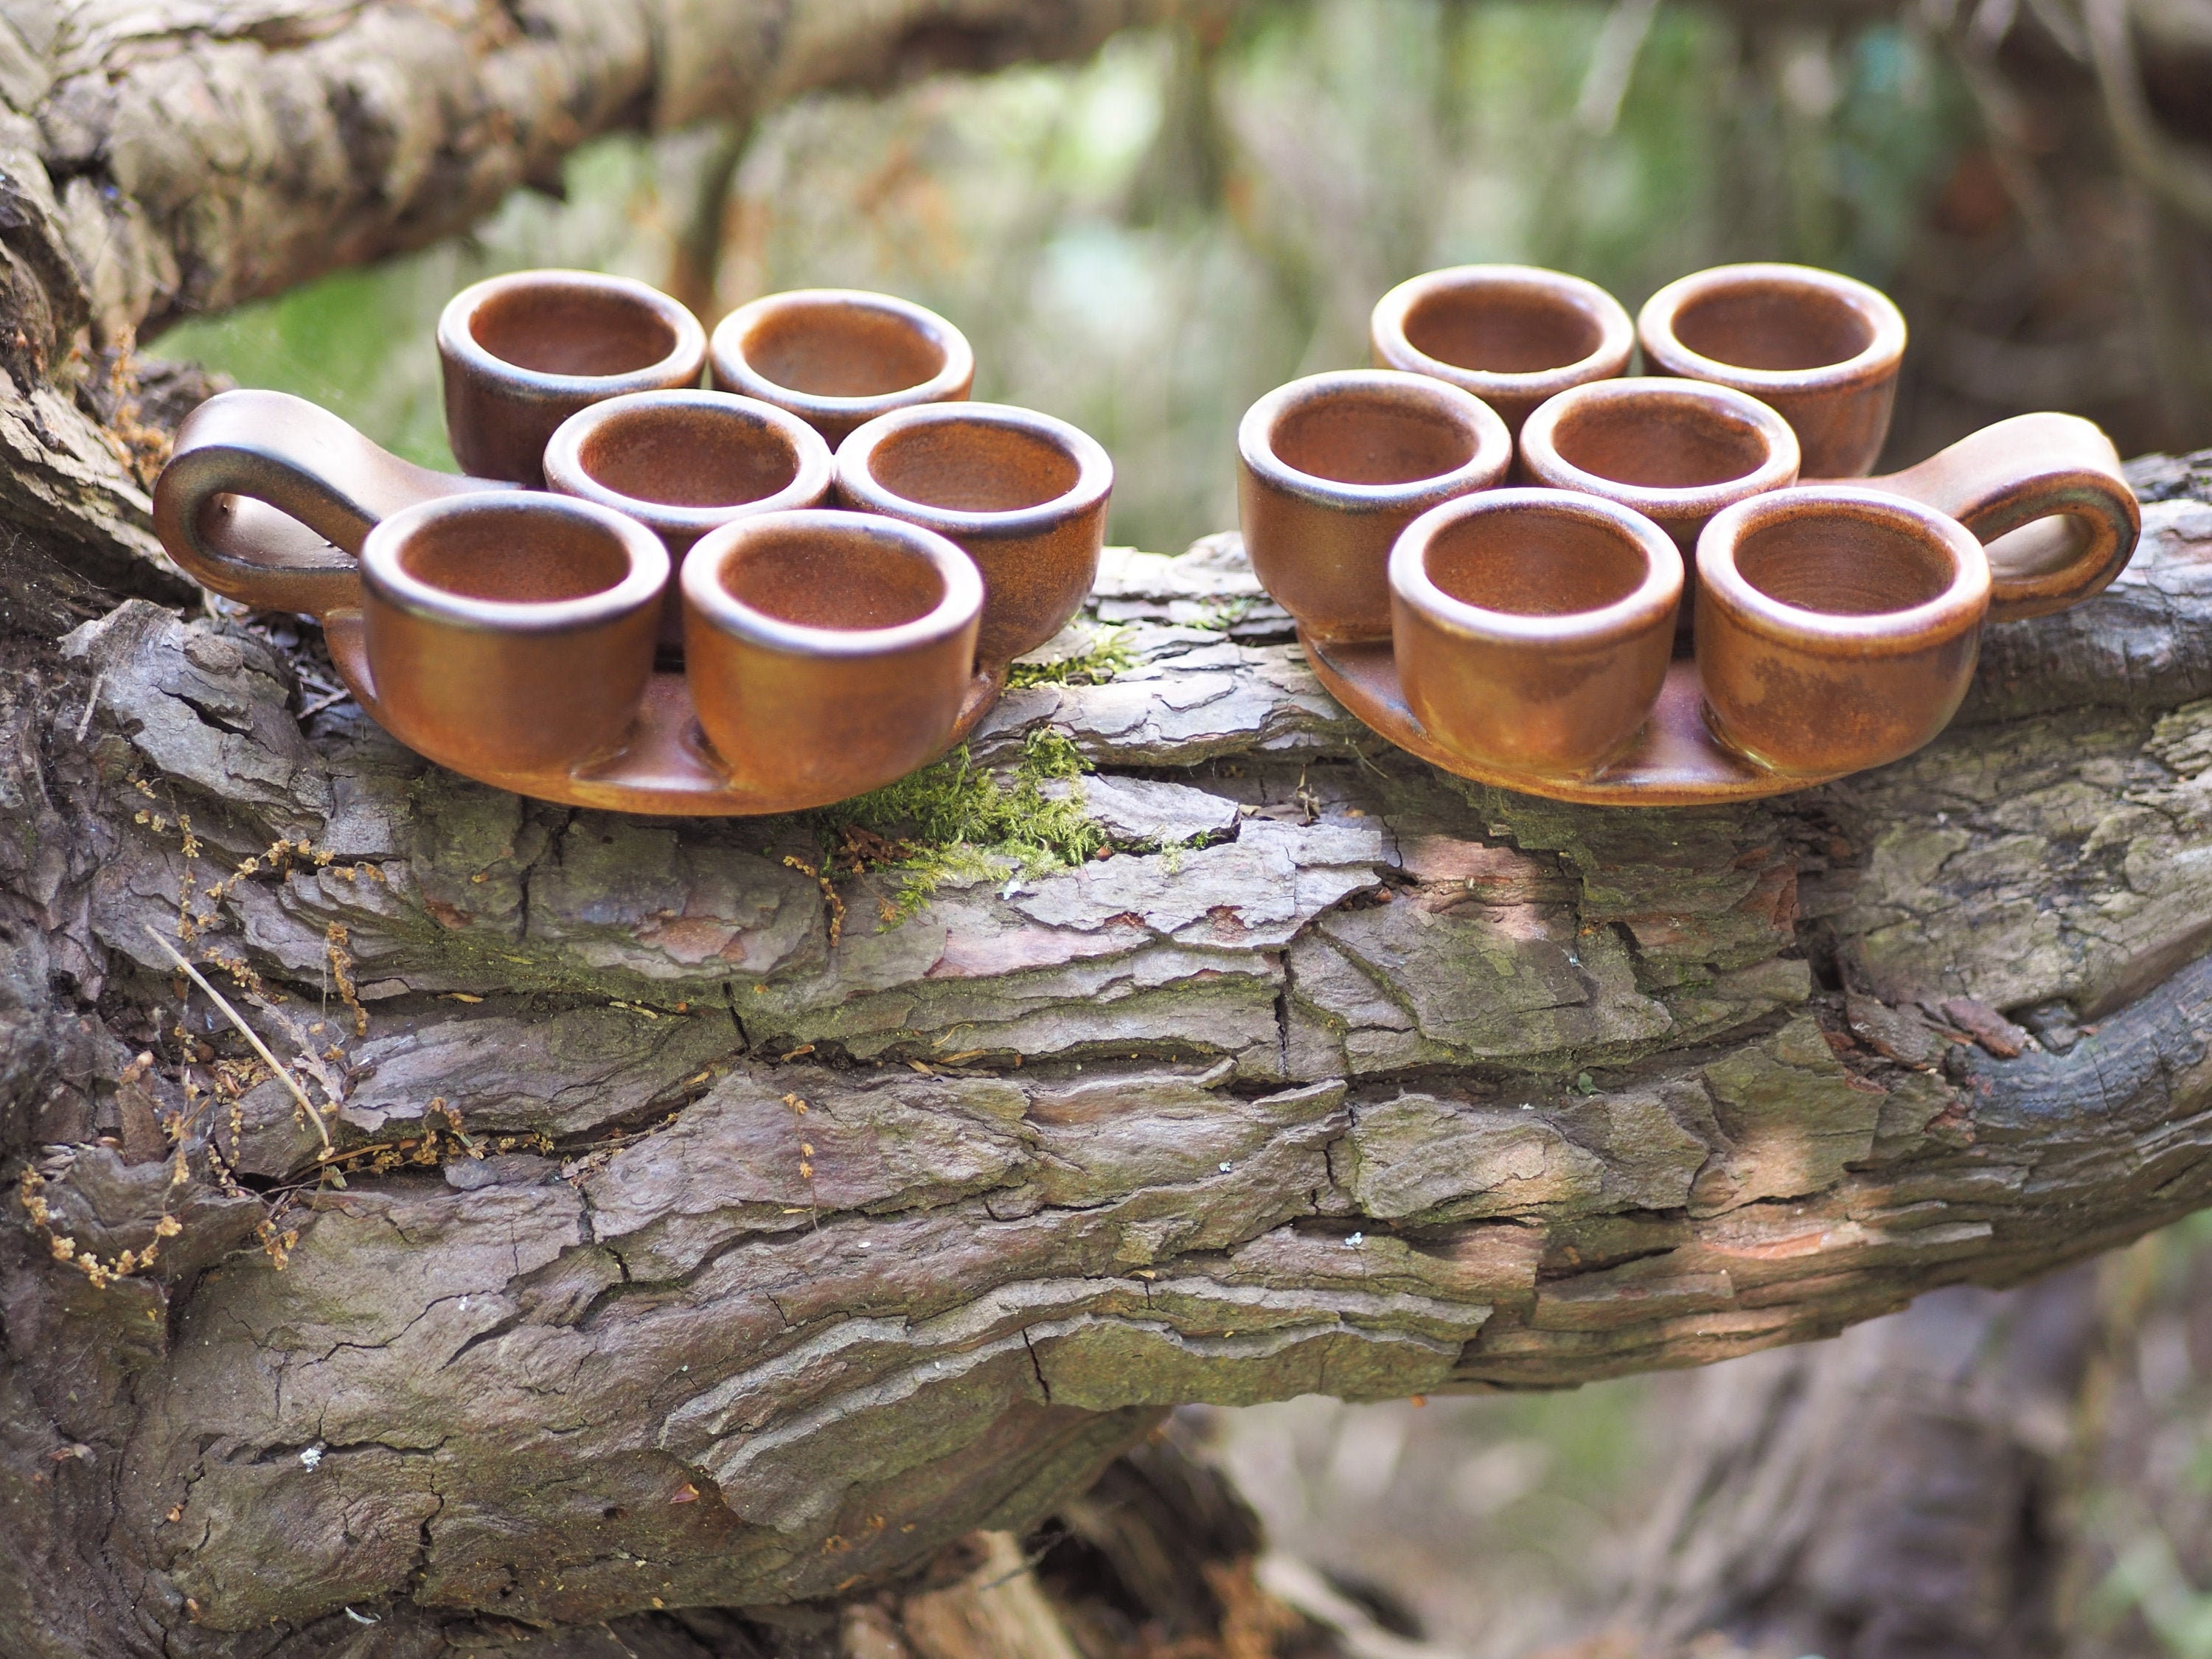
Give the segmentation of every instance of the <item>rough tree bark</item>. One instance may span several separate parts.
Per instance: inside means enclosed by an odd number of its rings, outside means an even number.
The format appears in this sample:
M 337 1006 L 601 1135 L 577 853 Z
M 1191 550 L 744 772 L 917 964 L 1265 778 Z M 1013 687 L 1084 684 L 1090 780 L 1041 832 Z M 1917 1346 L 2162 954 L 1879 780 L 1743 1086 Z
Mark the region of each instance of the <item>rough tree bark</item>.
M 1130 629 L 1118 673 L 1012 693 L 973 746 L 979 766 L 1012 769 L 1049 732 L 1096 769 L 1079 787 L 1116 850 L 1078 869 L 954 876 L 909 915 L 896 872 L 817 879 L 829 820 L 672 823 L 550 809 L 435 772 L 317 691 L 312 635 L 189 611 L 143 534 L 143 475 L 161 388 L 134 380 L 128 330 L 185 295 L 218 301 L 435 233 L 587 131 L 943 55 L 1079 46 L 1126 9 L 925 6 L 753 8 L 270 4 L 195 12 L 0 7 L 0 90 L 15 104 L 9 251 L 7 672 L 0 680 L 0 1127 L 20 1207 L 0 1238 L 0 1619 L 12 1656 L 430 1654 L 542 1628 L 549 1656 L 616 1623 L 635 1650 L 739 1652 L 778 1607 L 846 1597 L 914 1570 L 974 1529 L 1015 1534 L 1081 1489 L 1176 1402 L 1556 1385 L 1824 1336 L 1946 1283 L 2005 1284 L 2111 1246 L 2203 1203 L 2212 1187 L 2212 508 L 2185 463 L 2145 468 L 2148 534 L 2134 569 L 2082 612 L 1993 631 L 1973 705 L 1944 740 L 1903 765 L 1775 803 L 1726 811 L 1604 813 L 1466 786 L 1383 748 L 1321 695 L 1229 540 L 1110 561 L 1097 611 Z M 346 1184 L 319 1184 L 320 1135 L 153 937 L 202 961 L 313 1091 Z

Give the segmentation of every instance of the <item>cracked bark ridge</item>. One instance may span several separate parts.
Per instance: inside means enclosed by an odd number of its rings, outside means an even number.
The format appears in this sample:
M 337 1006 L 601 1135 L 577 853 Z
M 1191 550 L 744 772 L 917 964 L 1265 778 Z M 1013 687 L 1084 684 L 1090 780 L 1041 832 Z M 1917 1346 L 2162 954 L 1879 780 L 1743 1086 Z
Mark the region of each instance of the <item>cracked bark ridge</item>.
M 104 1257 L 145 1244 L 165 1201 L 185 1223 L 155 1269 L 100 1290 L 9 1229 L 1 1480 L 24 1544 L 0 1566 L 0 1598 L 52 1654 L 310 1655 L 361 1637 L 349 1607 L 440 1644 L 490 1619 L 562 1630 L 671 1609 L 832 1599 L 910 1570 L 970 1528 L 1020 1531 L 1180 1403 L 1559 1385 L 1823 1337 L 1948 1283 L 2009 1284 L 2138 1235 L 2206 1200 L 2211 738 L 2212 507 L 2186 496 L 2151 505 L 2138 561 L 2087 613 L 1998 629 L 1974 713 L 1918 757 L 1816 792 L 1732 809 L 1607 813 L 1463 784 L 1384 748 L 1323 696 L 1218 538 L 1179 559 L 1117 553 L 1099 603 L 1126 619 L 1133 665 L 1104 685 L 1040 685 L 1010 696 L 975 745 L 988 762 L 1048 726 L 1079 750 L 1120 851 L 1073 871 L 953 878 L 902 921 L 896 872 L 845 880 L 833 946 L 811 823 L 630 820 L 526 802 L 427 767 L 343 704 L 301 723 L 289 635 L 126 602 L 50 651 L 19 647 L 4 705 L 8 1144 L 43 1171 L 52 1227 Z M 259 1206 L 133 1159 L 131 1123 L 178 1105 L 173 980 L 145 931 L 279 838 L 312 848 L 223 885 L 202 945 L 240 958 L 348 1050 L 335 1135 L 353 1180 L 300 1203 L 286 1271 L 251 1247 Z M 267 1188 L 311 1181 L 317 1143 L 269 1081 L 206 1131 L 243 1180 Z M 422 1146 L 450 1103 L 483 1158 L 368 1174 L 371 1149 Z M 2002 1060 L 1942 1011 L 1972 1004 L 2022 1037 Z M 331 987 L 336 936 L 361 988 L 363 1036 Z M 196 1000 L 191 1042 L 222 1040 Z
M 152 7 L 125 0 L 8 0 L 0 6 L 0 520 L 21 530 L 0 562 L 0 627 L 51 635 L 106 608 L 100 588 L 182 603 L 194 597 L 151 535 L 149 485 L 160 457 L 164 368 L 145 385 L 132 343 L 178 315 L 228 306 L 468 228 L 519 185 L 558 190 L 562 159 L 587 139 L 614 130 L 666 129 L 711 118 L 738 123 L 819 87 L 885 85 L 921 73 L 1087 53 L 1118 27 L 1176 10 L 1176 0 L 458 0 L 430 6 L 395 0 L 196 0 Z

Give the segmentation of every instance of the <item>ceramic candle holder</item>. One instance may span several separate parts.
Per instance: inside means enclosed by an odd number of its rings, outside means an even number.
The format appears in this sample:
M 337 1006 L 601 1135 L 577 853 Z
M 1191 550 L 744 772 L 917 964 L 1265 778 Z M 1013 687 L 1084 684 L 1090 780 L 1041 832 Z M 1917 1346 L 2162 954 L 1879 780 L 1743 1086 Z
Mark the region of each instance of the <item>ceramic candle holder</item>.
M 1711 516 L 1737 501 L 1794 483 L 1799 469 L 1798 447 L 1792 430 L 1774 411 L 1748 395 L 1728 388 L 1667 379 L 1641 378 L 1593 382 L 1559 394 L 1532 414 L 1520 434 L 1520 457 L 1528 478 L 1545 486 L 1599 495 L 1657 521 L 1687 554 Z
M 1345 371 L 1310 376 L 1269 392 L 1247 411 L 1238 430 L 1240 520 L 1246 550 L 1262 584 L 1318 640 L 1387 639 L 1392 615 L 1387 562 L 1401 531 L 1423 513 L 1447 501 L 1500 483 L 1511 460 L 1512 441 L 1500 416 L 1472 395 L 1439 380 L 1393 371 Z
M 698 386 L 705 362 L 707 340 L 698 321 L 678 302 L 640 281 L 584 271 L 533 270 L 493 277 L 463 290 L 447 305 L 437 326 L 449 445 L 468 473 L 532 485 L 543 483 L 542 459 L 547 441 L 565 419 L 590 404 L 626 393 Z
M 723 392 L 685 390 L 628 394 L 580 410 L 555 431 L 545 449 L 543 468 L 550 489 L 616 508 L 659 534 L 679 571 L 689 550 L 703 534 L 740 518 L 817 506 L 825 499 L 835 482 L 831 454 L 818 434 L 792 414 L 758 401 Z M 664 596 L 661 646 L 681 648 L 684 639 L 680 585 L 672 578 Z
M 1685 575 L 1676 546 L 1649 520 L 1600 498 L 1548 489 L 1503 489 L 1458 498 L 1423 514 L 1399 537 L 1389 559 L 1395 661 L 1407 705 L 1430 733 L 1469 759 L 1504 770 L 1567 777 L 1587 776 L 1621 754 L 1638 737 L 1667 676 Z
M 1820 777 L 1885 763 L 1916 750 L 1943 730 L 1966 693 L 1991 595 L 1990 569 L 1979 542 L 1952 517 L 1875 490 L 1829 485 L 1789 489 L 1742 501 L 1716 516 L 1698 540 L 1696 661 L 1709 719 L 1724 743 L 1754 761 L 1783 774 Z
M 1435 377 L 1483 399 L 1516 434 L 1538 405 L 1569 387 L 1625 374 L 1636 344 L 1634 327 L 1620 304 L 1595 284 L 1561 273 L 1520 264 L 1476 264 L 1432 271 L 1401 283 L 1378 301 L 1370 316 L 1370 345 L 1376 367 Z
M 1800 441 L 1802 473 L 1807 479 L 1857 478 L 1870 472 L 1887 436 L 1906 336 L 1905 321 L 1894 304 L 1875 289 L 1836 273 L 1790 264 L 1747 264 L 1718 267 L 1679 279 L 1655 293 L 1639 314 L 1638 331 L 1648 370 L 1732 387 L 1767 403 L 1790 423 Z
M 945 319 L 920 306 L 892 296 L 848 289 L 799 289 L 766 296 L 733 311 L 717 325 L 712 337 L 711 357 L 714 386 L 787 409 L 814 427 L 833 448 L 865 422 L 897 409 L 924 404 L 963 401 L 969 397 L 975 373 L 974 354 L 963 335 Z
M 384 519 L 366 534 L 359 562 L 367 659 L 393 729 L 465 771 L 500 776 L 574 763 L 612 750 L 628 732 L 650 672 L 670 558 L 659 539 L 632 519 L 591 502 L 521 491 L 448 496 L 422 502 Z
M 684 571 L 687 672 L 704 733 L 738 785 L 823 803 L 843 799 L 924 764 L 948 745 L 968 695 L 984 589 L 974 562 L 945 538 L 917 526 L 871 514 L 816 509 L 758 515 L 717 529 L 696 545 Z
M 1112 462 L 1097 441 L 1067 422 L 1030 410 L 990 404 L 937 404 L 899 409 L 856 428 L 840 447 L 836 456 L 839 496 L 849 506 L 932 530 L 963 549 L 981 569 L 987 598 L 975 653 L 986 670 L 998 668 L 1049 640 L 1073 617 L 1095 580 L 1113 477 Z

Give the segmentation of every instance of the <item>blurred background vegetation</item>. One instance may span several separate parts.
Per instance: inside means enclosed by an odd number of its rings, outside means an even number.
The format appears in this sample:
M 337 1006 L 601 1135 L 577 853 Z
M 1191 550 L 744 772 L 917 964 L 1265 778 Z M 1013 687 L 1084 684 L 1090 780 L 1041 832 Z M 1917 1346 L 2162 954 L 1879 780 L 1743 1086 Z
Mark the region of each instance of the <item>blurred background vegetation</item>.
M 1116 456 L 1113 538 L 1169 551 L 1233 522 L 1233 427 L 1255 397 L 1292 375 L 1364 361 L 1366 312 L 1385 289 L 1418 270 L 1470 260 L 1526 260 L 1589 276 L 1632 308 L 1673 276 L 1729 258 L 1780 258 L 1844 269 L 1895 293 L 1915 331 L 1890 460 L 1902 465 L 2004 413 L 2065 406 L 2101 419 L 2125 452 L 2212 445 L 2212 272 L 2155 187 L 2116 165 L 2087 39 L 2062 0 L 1790 7 L 1469 0 L 1277 0 L 1208 24 L 1124 34 L 1088 64 L 805 100 L 750 128 L 601 140 L 572 159 L 561 199 L 522 191 L 474 235 L 168 331 L 149 349 L 319 399 L 403 454 L 447 467 L 431 325 L 449 295 L 481 275 L 544 264 L 621 270 L 669 287 L 709 322 L 757 294 L 817 283 L 890 289 L 939 309 L 969 334 L 980 360 L 976 395 L 1047 409 L 1092 431 Z M 1208 1433 L 1283 1547 L 1360 1594 L 1389 1630 L 1477 1659 L 1528 1653 L 1587 1629 L 1629 1574 L 1695 1379 L 1647 1376 L 1571 1395 L 1352 1407 L 1317 1399 L 1207 1416 Z M 2212 1243 L 2201 1225 L 2145 1242 L 2100 1279 L 2099 1383 L 2049 1456 L 2075 1652 L 2212 1656 Z M 2212 79 L 2159 89 L 2166 116 L 2212 128 Z

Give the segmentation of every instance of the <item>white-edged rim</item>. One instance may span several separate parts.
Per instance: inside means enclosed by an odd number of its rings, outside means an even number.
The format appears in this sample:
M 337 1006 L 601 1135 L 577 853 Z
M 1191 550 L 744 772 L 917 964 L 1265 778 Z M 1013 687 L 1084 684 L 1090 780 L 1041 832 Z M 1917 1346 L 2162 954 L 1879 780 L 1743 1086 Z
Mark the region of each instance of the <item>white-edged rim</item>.
M 1794 483 L 1802 456 L 1795 431 L 1778 411 L 1748 393 L 1725 385 L 1666 376 L 1645 376 L 1588 382 L 1558 393 L 1531 412 L 1519 435 L 1520 454 L 1528 471 L 1550 487 L 1593 493 L 1655 517 L 1680 518 L 1714 512 L 1741 497 L 1747 490 L 1768 492 Z M 1556 436 L 1560 422 L 1586 406 L 1653 399 L 1665 400 L 1758 434 L 1766 444 L 1766 459 L 1742 475 L 1707 484 L 1678 487 L 1642 485 L 1613 479 L 1576 465 L 1559 453 Z
M 1068 422 L 1026 408 L 991 403 L 960 402 L 917 404 L 895 410 L 867 422 L 847 435 L 836 452 L 836 474 L 840 492 L 870 512 L 891 516 L 955 537 L 1008 538 L 1047 531 L 1103 504 L 1110 494 L 1115 477 L 1112 459 L 1099 442 Z M 992 511 L 945 508 L 901 495 L 878 481 L 870 467 L 872 458 L 884 443 L 916 429 L 963 425 L 1018 432 L 1057 448 L 1078 467 L 1075 481 L 1058 495 L 1024 507 Z
M 1446 380 L 1398 369 L 1332 370 L 1295 380 L 1265 394 L 1249 408 L 1238 424 L 1238 450 L 1243 464 L 1255 476 L 1277 489 L 1322 506 L 1370 510 L 1431 503 L 1486 487 L 1503 476 L 1511 462 L 1514 441 L 1502 417 L 1477 396 Z M 1474 451 L 1467 462 L 1443 473 L 1395 483 L 1366 484 L 1333 480 L 1295 468 L 1281 459 L 1273 447 L 1273 434 L 1285 419 L 1306 408 L 1340 396 L 1379 397 L 1412 404 L 1475 428 Z
M 1642 514 L 1598 496 L 1555 489 L 1515 487 L 1485 491 L 1443 502 L 1412 521 L 1395 542 L 1388 563 L 1389 580 L 1394 594 L 1440 628 L 1470 639 L 1511 644 L 1593 647 L 1635 635 L 1672 618 L 1679 605 L 1686 579 L 1685 563 L 1674 541 L 1661 526 Z M 1460 524 L 1493 515 L 1534 515 L 1569 519 L 1613 532 L 1644 554 L 1645 576 L 1629 593 L 1606 605 L 1581 611 L 1540 614 L 1499 611 L 1464 601 L 1443 591 L 1426 570 L 1426 557 L 1437 538 Z
M 584 270 L 550 268 L 502 274 L 480 281 L 457 293 L 441 313 L 435 336 L 441 352 L 481 374 L 520 391 L 544 395 L 605 395 L 663 388 L 672 377 L 696 380 L 707 362 L 708 341 L 704 329 L 686 307 L 649 284 L 634 278 Z M 509 292 L 533 288 L 549 290 L 585 289 L 635 305 L 668 325 L 674 338 L 671 349 L 655 362 L 616 374 L 574 375 L 532 369 L 496 356 L 477 340 L 470 325 L 486 301 Z
M 659 602 L 671 574 L 671 557 L 659 537 L 639 521 L 595 502 L 535 491 L 487 491 L 441 497 L 414 505 L 379 522 L 368 532 L 358 562 L 362 586 L 380 600 L 426 619 L 495 632 L 545 635 L 576 631 L 609 623 Z M 460 594 L 420 578 L 404 568 L 403 556 L 414 535 L 449 520 L 498 518 L 514 521 L 518 536 L 527 536 L 530 523 L 553 517 L 586 523 L 611 535 L 628 556 L 629 570 L 618 582 L 591 593 L 557 600 L 493 600 Z
M 542 463 L 548 486 L 558 493 L 595 501 L 636 519 L 662 533 L 702 534 L 738 517 L 809 506 L 822 500 L 835 481 L 834 464 L 827 442 L 799 416 L 763 401 L 729 392 L 685 388 L 623 394 L 590 404 L 562 422 L 549 441 Z M 785 447 L 795 465 L 793 479 L 778 490 L 751 501 L 690 507 L 628 495 L 602 483 L 583 464 L 583 447 L 605 427 L 633 419 L 642 423 L 664 409 L 702 411 L 753 434 L 769 433 Z
M 785 653 L 811 658 L 864 658 L 895 653 L 942 641 L 980 620 L 984 598 L 982 578 L 974 561 L 952 541 L 924 526 L 876 514 L 830 508 L 808 508 L 753 515 L 726 524 L 701 538 L 686 558 L 679 578 L 685 604 L 717 630 L 744 642 Z M 746 542 L 765 536 L 811 532 L 828 536 L 868 538 L 927 561 L 938 570 L 944 590 L 937 605 L 921 616 L 887 628 L 842 629 L 794 623 L 772 616 L 731 595 L 722 581 L 723 565 Z
M 1904 316 L 1889 297 L 1870 285 L 1839 273 L 1786 263 L 1761 262 L 1717 266 L 1676 279 L 1654 293 L 1639 311 L 1636 332 L 1648 358 L 1669 372 L 1741 387 L 1753 392 L 1800 392 L 1836 389 L 1879 378 L 1897 368 L 1905 348 L 1907 331 Z M 1857 354 L 1835 363 L 1789 370 L 1758 369 L 1710 358 L 1688 348 L 1675 333 L 1675 319 L 1687 307 L 1735 286 L 1786 283 L 1846 301 L 1872 326 L 1872 338 Z
M 1710 597 L 1738 621 L 1777 641 L 1816 649 L 1824 647 L 1853 656 L 1903 653 L 1923 649 L 1930 641 L 1977 625 L 1986 613 L 1992 592 L 1991 570 L 1979 540 L 1956 520 L 1920 503 L 1877 490 L 1845 484 L 1821 483 L 1777 490 L 1744 500 L 1715 515 L 1698 537 L 1696 560 L 1701 604 Z M 1954 579 L 1941 593 L 1917 605 L 1886 612 L 1841 613 L 1814 610 L 1779 600 L 1749 582 L 1735 562 L 1735 551 L 1746 538 L 1792 518 L 1815 517 L 1837 507 L 1871 514 L 1908 532 L 1922 532 L 1949 550 L 1954 560 Z
M 1636 326 L 1624 307 L 1610 293 L 1586 279 L 1540 267 L 1506 264 L 1479 264 L 1445 268 L 1416 276 L 1390 289 L 1370 312 L 1370 341 L 1385 355 L 1404 358 L 1392 367 L 1448 380 L 1475 393 L 1538 397 L 1595 378 L 1614 376 L 1624 371 L 1637 343 Z M 1598 347 L 1575 362 L 1540 370 L 1516 372 L 1480 369 L 1435 358 L 1413 344 L 1406 331 L 1407 318 L 1417 306 L 1441 295 L 1478 296 L 1486 290 L 1534 295 L 1595 322 L 1601 333 Z
M 860 419 L 887 409 L 955 398 L 974 380 L 975 359 L 971 345 L 959 329 L 933 310 L 897 296 L 866 290 L 824 288 L 787 290 L 751 301 L 723 317 L 712 331 L 708 349 L 714 377 L 750 395 L 777 403 L 804 416 L 830 421 Z M 771 380 L 753 365 L 744 351 L 746 337 L 761 320 L 781 313 L 801 312 L 811 307 L 830 309 L 866 308 L 897 319 L 940 351 L 945 360 L 937 373 L 912 386 L 879 393 L 842 396 L 807 392 Z

